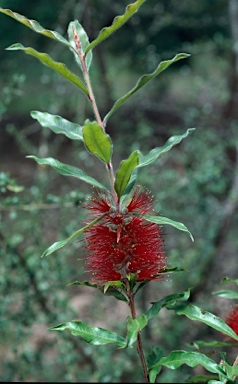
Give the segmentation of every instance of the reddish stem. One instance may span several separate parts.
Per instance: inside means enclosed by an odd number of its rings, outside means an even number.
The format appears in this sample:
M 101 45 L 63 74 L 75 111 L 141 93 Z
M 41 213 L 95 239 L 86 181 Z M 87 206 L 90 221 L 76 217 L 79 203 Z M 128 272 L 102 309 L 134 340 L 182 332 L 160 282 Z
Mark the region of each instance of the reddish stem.
M 140 330 L 137 335 L 137 352 L 139 356 L 141 363 L 145 380 L 146 383 L 150 383 L 149 375 L 147 366 L 144 354 L 142 342 L 141 334 Z M 126 287 L 129 301 L 129 305 L 131 312 L 132 318 L 135 319 L 136 319 L 135 301 L 134 300 L 135 294 L 131 291 L 128 279 L 126 279 Z

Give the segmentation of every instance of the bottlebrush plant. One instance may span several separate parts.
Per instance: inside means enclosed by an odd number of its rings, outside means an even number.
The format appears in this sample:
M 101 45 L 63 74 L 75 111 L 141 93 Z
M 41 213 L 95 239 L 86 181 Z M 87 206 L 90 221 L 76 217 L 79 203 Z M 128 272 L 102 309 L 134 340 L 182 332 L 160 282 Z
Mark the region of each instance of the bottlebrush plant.
M 12 51 L 21 50 L 37 59 L 77 87 L 88 99 L 95 117 L 93 121 L 88 119 L 81 125 L 47 112 L 32 111 L 31 116 L 39 122 L 41 126 L 51 129 L 55 134 L 62 134 L 73 140 L 82 141 L 90 155 L 95 156 L 104 164 L 109 188 L 77 167 L 64 164 L 53 158 L 39 158 L 35 156 L 26 156 L 41 165 L 51 166 L 62 175 L 71 176 L 89 184 L 93 187 L 92 196 L 86 204 L 87 220 L 84 227 L 78 230 L 65 240 L 58 241 L 45 250 L 42 256 L 48 256 L 82 235 L 84 237 L 86 254 L 85 271 L 89 277 L 88 281 L 78 281 L 71 283 L 94 288 L 123 302 L 129 306 L 131 316 L 126 321 L 126 333 L 124 337 L 109 330 L 84 324 L 81 320 L 75 321 L 67 321 L 50 329 L 60 331 L 69 330 L 73 336 L 78 336 L 86 342 L 95 345 L 113 344 L 121 350 L 125 348 L 133 348 L 137 351 L 144 381 L 152 384 L 157 380 L 162 367 L 177 369 L 184 364 L 193 368 L 200 365 L 213 374 L 190 378 L 190 382 L 226 383 L 233 382 L 238 374 L 238 365 L 229 364 L 221 352 L 221 362 L 216 362 L 207 354 L 197 351 L 174 350 L 167 356 L 163 356 L 161 350 L 151 345 L 151 351 L 145 352 L 143 347 L 142 332 L 150 320 L 159 314 L 162 308 L 175 311 L 178 316 L 183 315 L 190 319 L 202 322 L 235 341 L 237 346 L 238 337 L 236 324 L 237 318 L 237 310 L 226 322 L 209 312 L 205 311 L 189 302 L 190 290 L 166 296 L 156 302 L 151 303 L 149 310 L 143 314 L 137 314 L 136 305 L 136 295 L 145 285 L 154 280 L 163 281 L 169 274 L 180 270 L 176 267 L 168 268 L 168 257 L 163 248 L 164 241 L 163 226 L 170 225 L 186 233 L 193 239 L 192 235 L 185 225 L 155 213 L 153 207 L 153 197 L 145 186 L 140 186 L 138 182 L 138 173 L 142 167 L 146 167 L 157 161 L 161 156 L 188 136 L 195 129 L 191 128 L 182 134 L 170 137 L 162 147 L 155 147 L 148 154 L 143 154 L 138 150 L 134 150 L 127 159 L 122 160 L 115 173 L 112 160 L 113 148 L 112 139 L 106 130 L 110 118 L 124 102 L 172 64 L 179 60 L 188 58 L 190 54 L 180 53 L 171 59 L 160 62 L 153 72 L 142 76 L 131 90 L 116 101 L 102 119 L 95 97 L 89 73 L 94 49 L 113 34 L 137 12 L 146 0 L 137 0 L 126 7 L 124 14 L 115 17 L 111 25 L 102 29 L 94 40 L 90 42 L 86 32 L 81 24 L 76 20 L 69 22 L 67 39 L 57 32 L 43 28 L 37 21 L 29 19 L 9 9 L 0 8 L 0 12 L 27 26 L 35 32 L 50 38 L 63 45 L 71 51 L 78 65 L 81 76 L 69 70 L 65 64 L 54 60 L 47 54 L 18 43 L 6 48 Z

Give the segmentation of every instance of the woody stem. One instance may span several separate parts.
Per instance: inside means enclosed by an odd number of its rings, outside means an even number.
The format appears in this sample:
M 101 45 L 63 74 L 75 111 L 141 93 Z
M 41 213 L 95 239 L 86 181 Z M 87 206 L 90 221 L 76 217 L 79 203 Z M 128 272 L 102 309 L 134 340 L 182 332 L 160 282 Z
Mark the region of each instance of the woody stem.
M 146 383 L 150 383 L 149 375 L 147 366 L 144 354 L 142 342 L 141 334 L 140 330 L 137 334 L 137 352 L 141 362 L 142 367 L 145 380 Z M 135 294 L 131 291 L 128 279 L 126 279 L 126 285 L 127 293 L 129 301 L 129 305 L 131 313 L 133 319 L 136 319 L 135 301 L 134 300 Z

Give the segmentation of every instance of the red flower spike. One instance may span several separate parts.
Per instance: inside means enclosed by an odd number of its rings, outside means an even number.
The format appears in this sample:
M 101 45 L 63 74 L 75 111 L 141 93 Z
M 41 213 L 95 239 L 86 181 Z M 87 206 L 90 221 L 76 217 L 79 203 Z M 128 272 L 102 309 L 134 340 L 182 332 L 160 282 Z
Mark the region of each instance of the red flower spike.
M 234 332 L 238 335 L 238 305 L 234 305 L 236 306 L 232 307 L 230 311 L 227 316 L 226 321 L 227 325 L 231 327 Z
M 97 192 L 86 207 L 91 214 L 91 218 L 99 217 L 101 215 L 108 212 L 103 219 L 93 226 L 87 229 L 84 234 L 86 245 L 86 249 L 89 253 L 86 263 L 86 270 L 91 276 L 91 282 L 101 285 L 105 285 L 109 281 L 117 281 L 123 279 L 130 273 L 135 274 L 137 282 L 148 280 L 157 280 L 162 278 L 161 274 L 166 267 L 166 258 L 162 250 L 163 244 L 161 229 L 157 224 L 148 221 L 142 216 L 146 213 L 152 210 L 152 198 L 148 192 L 144 192 L 137 188 L 130 202 L 121 214 L 112 204 L 110 198 Z

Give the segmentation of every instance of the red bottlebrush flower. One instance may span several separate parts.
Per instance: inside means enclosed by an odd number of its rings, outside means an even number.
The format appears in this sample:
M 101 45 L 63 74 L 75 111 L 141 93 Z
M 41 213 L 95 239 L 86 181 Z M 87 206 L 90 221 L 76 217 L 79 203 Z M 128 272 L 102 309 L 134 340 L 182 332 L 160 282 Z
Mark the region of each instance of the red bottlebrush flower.
M 137 188 L 129 204 L 119 212 L 113 204 L 113 200 L 108 196 L 97 191 L 86 208 L 91 214 L 91 220 L 106 214 L 99 222 L 85 231 L 84 236 L 86 243 L 86 249 L 89 253 L 86 263 L 86 270 L 91 276 L 91 282 L 101 285 L 105 285 L 109 281 L 117 281 L 123 279 L 130 273 L 135 274 L 136 281 L 153 280 L 160 279 L 162 273 L 166 266 L 166 258 L 162 250 L 163 242 L 161 228 L 156 224 L 148 221 L 142 216 L 146 213 L 152 210 L 152 198 L 150 194 Z
M 228 326 L 230 326 L 234 332 L 238 335 L 238 305 L 234 305 L 236 306 L 232 307 L 225 320 Z

